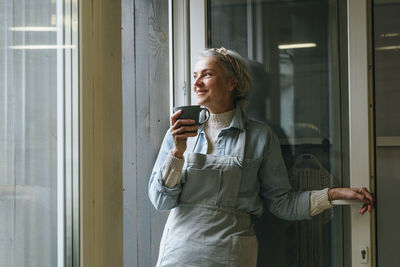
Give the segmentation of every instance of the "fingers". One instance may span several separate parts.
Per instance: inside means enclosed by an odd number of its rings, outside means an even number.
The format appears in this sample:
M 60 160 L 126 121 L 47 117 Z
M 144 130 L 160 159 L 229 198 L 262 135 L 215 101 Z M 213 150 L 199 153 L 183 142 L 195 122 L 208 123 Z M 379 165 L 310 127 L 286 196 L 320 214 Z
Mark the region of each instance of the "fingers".
M 358 192 L 359 195 L 361 200 L 366 204 L 367 204 L 372 207 L 374 200 L 372 196 L 369 192 L 365 187 L 361 187 Z
M 184 123 L 190 122 L 192 120 L 179 120 L 170 128 L 171 133 L 175 140 L 175 144 L 179 144 L 176 142 L 187 141 L 185 140 L 189 137 L 193 137 L 197 136 L 198 132 L 197 134 L 198 127 L 197 125 L 187 126 L 179 126 L 182 125 Z
M 176 121 L 182 113 L 183 112 L 182 110 L 178 110 L 178 111 L 174 113 L 171 117 L 171 125 L 174 125 Z
M 180 159 L 186 149 L 187 143 L 186 145 L 187 138 L 197 136 L 198 125 L 194 125 L 195 121 L 190 119 L 179 119 L 182 113 L 182 110 L 179 110 L 171 116 L 171 124 L 170 131 L 173 137 L 174 141 L 174 154 Z
M 179 128 L 173 127 L 171 127 L 171 132 L 173 136 L 174 136 L 190 132 L 194 132 L 197 136 L 197 132 L 198 126 L 180 126 Z
M 185 140 L 189 137 L 193 137 L 197 135 L 198 125 L 192 125 L 196 122 L 195 121 L 190 119 L 177 119 L 180 114 L 178 110 L 171 118 L 171 123 L 173 123 L 170 129 L 171 132 L 174 137 L 178 140 Z
M 186 119 L 179 119 L 174 122 L 174 124 L 172 124 L 171 129 L 172 130 L 173 130 L 177 129 L 182 126 L 194 126 L 198 128 L 198 126 L 192 125 L 196 122 L 194 120 Z
M 181 115 L 183 111 L 182 110 L 178 110 L 178 111 L 174 113 L 171 117 L 171 126 L 175 125 L 177 121 L 182 121 L 180 122 L 181 124 L 179 125 L 188 124 L 194 124 L 195 122 L 194 120 L 186 119 L 178 120 Z
M 364 188 L 363 193 L 364 191 L 364 195 L 369 201 L 370 206 L 373 206 L 374 200 L 371 194 L 368 190 Z
M 359 214 L 364 214 L 366 211 L 371 212 L 372 210 L 372 205 L 364 204 L 361 208 L 359 212 L 361 213 Z
M 373 207 L 374 200 L 372 196 L 368 190 L 364 187 L 361 187 L 360 189 L 356 191 L 360 200 L 361 200 L 365 203 L 364 204 L 360 210 L 360 214 L 364 214 L 366 211 L 371 212 Z
M 189 137 L 193 137 L 197 136 L 197 132 L 182 132 L 184 133 L 176 134 L 175 133 L 174 138 L 178 141 L 184 141 Z
M 367 210 L 370 211 L 368 207 L 370 205 L 364 204 L 360 210 L 360 212 L 359 210 L 360 214 L 364 214 Z

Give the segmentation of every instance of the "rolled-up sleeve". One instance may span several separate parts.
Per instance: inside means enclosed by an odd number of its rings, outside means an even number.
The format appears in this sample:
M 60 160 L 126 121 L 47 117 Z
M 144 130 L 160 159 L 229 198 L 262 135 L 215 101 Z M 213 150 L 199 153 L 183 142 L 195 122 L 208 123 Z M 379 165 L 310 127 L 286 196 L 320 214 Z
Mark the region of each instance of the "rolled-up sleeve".
M 275 134 L 271 133 L 266 137 L 268 138 L 264 152 L 262 164 L 259 171 L 260 191 L 261 196 L 266 202 L 268 208 L 271 213 L 280 218 L 288 220 L 295 220 L 310 219 L 310 191 L 300 192 L 295 192 L 290 185 L 286 168 L 282 156 L 279 141 Z
M 181 191 L 181 185 L 179 182 L 175 187 L 169 188 L 163 184 L 163 179 L 162 168 L 165 163 L 168 156 L 170 152 L 173 147 L 173 139 L 169 130 L 165 136 L 160 150 L 156 161 L 151 174 L 148 186 L 148 192 L 150 200 L 154 206 L 158 210 L 169 210 L 177 206 L 178 202 L 178 198 Z

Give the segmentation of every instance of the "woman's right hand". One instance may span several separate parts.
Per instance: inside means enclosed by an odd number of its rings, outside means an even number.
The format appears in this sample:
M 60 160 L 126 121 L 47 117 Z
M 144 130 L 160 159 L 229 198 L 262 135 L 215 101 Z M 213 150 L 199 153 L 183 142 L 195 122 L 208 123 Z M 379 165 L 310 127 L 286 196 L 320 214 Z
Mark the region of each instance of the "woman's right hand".
M 196 121 L 189 119 L 178 119 L 181 114 L 182 114 L 182 110 L 179 110 L 171 116 L 171 124 L 170 131 L 172 134 L 174 141 L 174 147 L 171 152 L 173 156 L 179 158 L 183 158 L 183 155 L 186 150 L 187 146 L 187 137 L 193 137 L 197 136 L 198 125 L 193 125 Z

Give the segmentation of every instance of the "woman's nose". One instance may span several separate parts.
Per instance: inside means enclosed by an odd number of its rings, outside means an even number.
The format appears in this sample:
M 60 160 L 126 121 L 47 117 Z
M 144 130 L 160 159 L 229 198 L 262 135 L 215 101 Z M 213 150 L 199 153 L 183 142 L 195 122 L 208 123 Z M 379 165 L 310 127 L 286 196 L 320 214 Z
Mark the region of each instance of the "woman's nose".
M 200 77 L 194 80 L 194 86 L 197 87 L 198 87 L 202 85 L 202 81 Z

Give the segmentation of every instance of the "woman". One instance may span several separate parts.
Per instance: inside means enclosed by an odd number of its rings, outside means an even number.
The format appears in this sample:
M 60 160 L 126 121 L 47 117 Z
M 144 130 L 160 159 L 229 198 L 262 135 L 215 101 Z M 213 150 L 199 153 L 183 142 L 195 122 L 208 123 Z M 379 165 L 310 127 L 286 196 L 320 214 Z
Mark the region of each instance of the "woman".
M 244 109 L 251 85 L 251 77 L 244 61 L 236 52 L 222 48 L 204 50 L 194 69 L 194 81 L 193 89 L 197 97 L 198 104 L 207 107 L 211 113 L 210 120 L 203 126 L 193 126 L 194 121 L 179 119 L 181 110 L 171 116 L 171 126 L 165 137 L 149 182 L 149 197 L 157 210 L 171 210 L 162 238 L 157 266 L 256 266 L 257 258 L 257 240 L 254 232 L 252 216 L 261 216 L 264 200 L 271 212 L 281 218 L 291 220 L 307 219 L 333 206 L 330 201 L 340 199 L 359 199 L 365 203 L 360 210 L 361 214 L 372 209 L 373 199 L 365 188 L 337 188 L 308 192 L 293 192 L 287 178 L 287 172 L 281 155 L 280 146 L 277 138 L 266 124 L 248 119 L 244 113 Z

